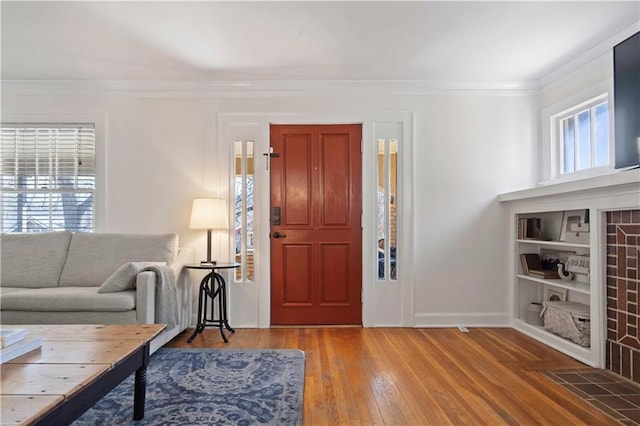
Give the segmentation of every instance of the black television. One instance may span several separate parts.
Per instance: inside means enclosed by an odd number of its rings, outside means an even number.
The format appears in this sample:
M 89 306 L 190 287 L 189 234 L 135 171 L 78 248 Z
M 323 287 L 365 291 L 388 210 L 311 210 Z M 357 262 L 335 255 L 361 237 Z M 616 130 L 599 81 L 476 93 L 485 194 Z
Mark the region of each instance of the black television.
M 614 104 L 615 120 L 614 124 L 615 134 L 615 169 L 640 165 L 640 31 L 627 39 L 614 46 L 613 52 L 614 60 Z

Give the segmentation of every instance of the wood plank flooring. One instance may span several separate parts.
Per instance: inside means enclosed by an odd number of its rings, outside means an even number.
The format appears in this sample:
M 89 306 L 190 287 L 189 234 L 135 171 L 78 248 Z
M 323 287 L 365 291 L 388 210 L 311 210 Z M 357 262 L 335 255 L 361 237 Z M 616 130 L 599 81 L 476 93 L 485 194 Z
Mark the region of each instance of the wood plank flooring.
M 471 328 L 469 333 L 462 333 L 456 328 L 417 329 L 413 328 L 300 328 L 236 329 L 236 334 L 229 334 L 229 344 L 223 343 L 217 329 L 207 329 L 189 345 L 186 341 L 191 331 L 178 336 L 168 343 L 168 347 L 200 347 L 237 349 L 260 348 L 291 348 L 304 350 L 306 357 L 303 424 L 308 425 L 526 425 L 543 424 L 566 425 L 604 425 L 619 424 L 615 420 L 552 381 L 537 370 L 585 368 L 583 364 L 552 349 L 510 328 Z

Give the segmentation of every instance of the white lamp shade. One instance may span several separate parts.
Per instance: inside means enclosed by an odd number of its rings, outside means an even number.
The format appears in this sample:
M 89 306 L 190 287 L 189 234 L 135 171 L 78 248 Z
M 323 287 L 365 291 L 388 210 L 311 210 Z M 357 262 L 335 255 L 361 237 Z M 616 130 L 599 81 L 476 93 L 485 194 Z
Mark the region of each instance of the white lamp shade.
M 225 199 L 209 198 L 198 198 L 193 200 L 190 224 L 190 229 L 228 229 L 228 215 Z

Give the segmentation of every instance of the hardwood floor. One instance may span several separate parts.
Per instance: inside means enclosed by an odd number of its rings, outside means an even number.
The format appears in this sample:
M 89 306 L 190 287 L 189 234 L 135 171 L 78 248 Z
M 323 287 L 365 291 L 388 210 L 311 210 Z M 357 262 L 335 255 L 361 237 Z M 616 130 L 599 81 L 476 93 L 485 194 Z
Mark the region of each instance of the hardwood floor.
M 468 334 L 453 328 L 420 329 L 408 328 L 273 328 L 269 329 L 236 329 L 236 333 L 229 336 L 229 344 L 223 344 L 217 329 L 207 329 L 189 345 L 186 341 L 191 332 L 177 336 L 166 346 L 173 347 L 200 347 L 238 349 L 257 348 L 292 348 L 304 350 L 306 357 L 306 367 L 304 397 L 304 425 L 447 425 L 510 424 L 529 425 L 536 424 L 579 425 L 619 424 L 616 421 L 546 377 L 537 370 L 582 368 L 586 366 L 510 328 L 472 328 Z

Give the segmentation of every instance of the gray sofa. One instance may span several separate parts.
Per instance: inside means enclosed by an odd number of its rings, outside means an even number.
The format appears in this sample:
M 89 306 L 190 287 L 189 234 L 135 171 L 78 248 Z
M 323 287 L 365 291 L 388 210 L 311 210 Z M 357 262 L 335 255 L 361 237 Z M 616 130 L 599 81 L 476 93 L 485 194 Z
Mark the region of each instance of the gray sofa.
M 192 250 L 178 248 L 177 234 L 126 234 L 52 232 L 48 233 L 1 234 L 0 269 L 0 324 L 140 324 L 160 323 L 159 319 L 172 318 L 167 329 L 151 343 L 151 352 L 156 350 L 190 325 L 192 304 L 192 288 L 187 270 L 182 265 L 193 262 Z M 127 284 L 124 289 L 108 289 L 102 284 L 113 283 L 114 279 Z M 123 281 L 123 273 L 131 273 L 130 282 Z

